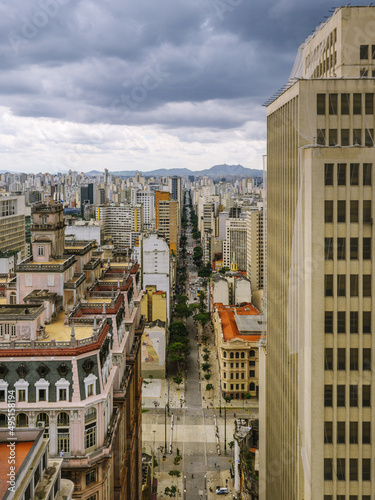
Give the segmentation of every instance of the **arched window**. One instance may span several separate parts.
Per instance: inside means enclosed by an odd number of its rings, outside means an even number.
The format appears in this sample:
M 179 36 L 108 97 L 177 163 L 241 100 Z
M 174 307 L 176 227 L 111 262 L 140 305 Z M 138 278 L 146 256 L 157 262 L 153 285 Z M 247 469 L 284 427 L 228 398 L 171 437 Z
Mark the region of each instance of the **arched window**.
M 16 293 L 15 292 L 11 292 L 10 297 L 10 305 L 13 305 L 17 303 Z
M 250 350 L 250 357 L 255 357 L 255 351 L 254 350 Z
M 86 411 L 85 416 L 85 425 L 84 446 L 86 451 L 96 447 L 96 440 L 97 418 L 97 412 L 95 407 L 91 407 Z
M 255 383 L 251 382 L 249 386 L 249 390 L 251 391 L 255 391 Z
M 241 352 L 241 358 L 244 358 L 245 357 L 245 353 L 243 352 Z
M 7 428 L 8 426 L 8 419 L 6 414 L 2 413 L 0 415 L 0 428 Z
M 226 358 L 227 357 L 227 353 L 225 350 L 223 353 L 223 357 Z
M 235 354 L 235 358 L 238 359 L 239 358 L 239 354 L 237 351 Z
M 70 431 L 69 427 L 70 423 L 70 418 L 67 412 L 60 412 L 57 417 L 57 449 L 59 453 L 62 452 L 66 453 L 70 452 Z
M 230 358 L 233 359 L 234 357 L 234 353 L 232 352 L 230 352 Z
M 16 418 L 16 427 L 28 427 L 28 418 L 27 414 L 23 413 L 19 413 Z
M 67 412 L 62 412 L 58 414 L 57 421 L 57 426 L 69 426 L 70 424 L 70 418 Z
M 43 412 L 44 413 L 39 413 L 36 420 L 37 422 L 37 427 L 39 422 L 40 422 L 44 424 L 44 437 L 47 438 L 49 437 L 49 418 L 48 414 Z

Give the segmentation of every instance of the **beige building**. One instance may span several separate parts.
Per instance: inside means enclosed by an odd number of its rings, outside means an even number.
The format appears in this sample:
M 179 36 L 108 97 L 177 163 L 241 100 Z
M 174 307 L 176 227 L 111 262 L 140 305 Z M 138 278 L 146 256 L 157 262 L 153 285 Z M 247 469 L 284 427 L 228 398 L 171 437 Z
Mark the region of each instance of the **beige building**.
M 164 200 L 162 199 L 157 202 L 156 211 L 157 215 L 156 220 L 158 221 L 156 228 L 159 234 L 163 235 L 169 245 L 170 251 L 177 255 L 177 252 L 179 244 L 179 206 L 177 201 L 173 200 Z
M 264 284 L 264 255 L 263 208 L 251 210 L 247 213 L 246 225 L 247 223 L 247 244 L 246 248 L 247 254 L 247 277 L 251 283 L 251 288 L 253 292 L 260 290 L 263 290 Z
M 279 97 L 268 105 L 267 198 L 267 341 L 265 398 L 260 407 L 260 425 L 266 425 L 260 433 L 260 499 L 320 500 L 353 499 L 369 500 L 375 498 L 374 422 L 375 382 L 371 359 L 374 342 L 372 332 L 374 301 L 372 282 L 375 260 L 373 241 L 373 179 L 374 80 L 367 78 L 375 75 L 375 40 L 372 27 L 375 20 L 375 7 L 342 7 L 302 45 L 297 60 L 295 78 Z
M 217 347 L 220 376 L 221 390 L 223 397 L 228 397 L 232 399 L 242 399 L 248 394 L 253 397 L 258 397 L 259 373 L 259 366 L 258 345 L 262 332 L 262 317 L 254 306 L 249 303 L 240 307 L 232 306 L 226 306 L 217 302 L 214 306 L 213 320 L 215 339 Z

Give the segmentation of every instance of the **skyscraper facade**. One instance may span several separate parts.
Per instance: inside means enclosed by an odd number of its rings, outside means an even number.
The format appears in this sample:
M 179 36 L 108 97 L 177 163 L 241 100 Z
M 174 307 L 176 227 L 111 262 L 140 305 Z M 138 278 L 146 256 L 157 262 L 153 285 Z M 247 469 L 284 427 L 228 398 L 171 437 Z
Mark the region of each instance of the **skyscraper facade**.
M 374 90 L 375 62 L 374 7 L 344 7 L 336 10 L 332 17 L 305 41 L 299 50 L 294 77 L 283 92 L 267 106 L 267 330 L 265 402 L 260 409 L 260 419 L 266 426 L 261 435 L 261 451 L 260 498 L 272 499 L 367 500 L 375 498 L 374 419 L 375 381 L 372 361 L 374 338 L 372 334 L 374 297 L 372 283 L 375 259 L 373 240 L 373 170 Z

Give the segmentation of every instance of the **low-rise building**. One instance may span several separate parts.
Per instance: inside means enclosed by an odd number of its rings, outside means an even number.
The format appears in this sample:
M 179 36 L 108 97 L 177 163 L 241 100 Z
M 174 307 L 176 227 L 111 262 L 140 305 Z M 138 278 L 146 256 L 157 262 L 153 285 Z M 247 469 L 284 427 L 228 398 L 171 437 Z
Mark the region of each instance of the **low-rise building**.
M 258 310 L 251 303 L 246 303 L 240 306 L 227 306 L 215 302 L 214 307 L 213 320 L 215 339 L 217 347 L 222 396 L 232 399 L 240 399 L 249 397 L 258 397 L 259 373 L 259 363 L 258 344 L 262 335 L 263 319 Z

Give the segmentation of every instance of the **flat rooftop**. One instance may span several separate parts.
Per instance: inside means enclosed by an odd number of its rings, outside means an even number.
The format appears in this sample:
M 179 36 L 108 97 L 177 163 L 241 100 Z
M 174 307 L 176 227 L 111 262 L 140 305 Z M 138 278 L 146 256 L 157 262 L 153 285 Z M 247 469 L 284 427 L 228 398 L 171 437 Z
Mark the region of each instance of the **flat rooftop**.
M 63 310 L 57 315 L 56 321 L 46 326 L 46 332 L 49 336 L 46 340 L 48 341 L 53 339 L 57 341 L 70 341 L 71 335 L 72 325 L 64 325 L 64 320 L 65 314 Z M 75 338 L 79 340 L 91 337 L 93 334 L 93 327 L 91 324 L 87 326 L 81 326 L 82 324 L 78 323 L 74 323 Z
M 9 484 L 7 482 L 8 478 L 5 473 L 10 471 L 10 465 L 8 464 L 9 454 L 8 442 L 0 442 L 0 468 L 3 472 L 0 476 L 0 498 L 3 498 L 8 489 Z M 30 450 L 34 443 L 34 441 L 16 441 L 15 448 L 15 457 L 14 455 L 15 463 L 15 471 L 16 475 L 22 465 Z

